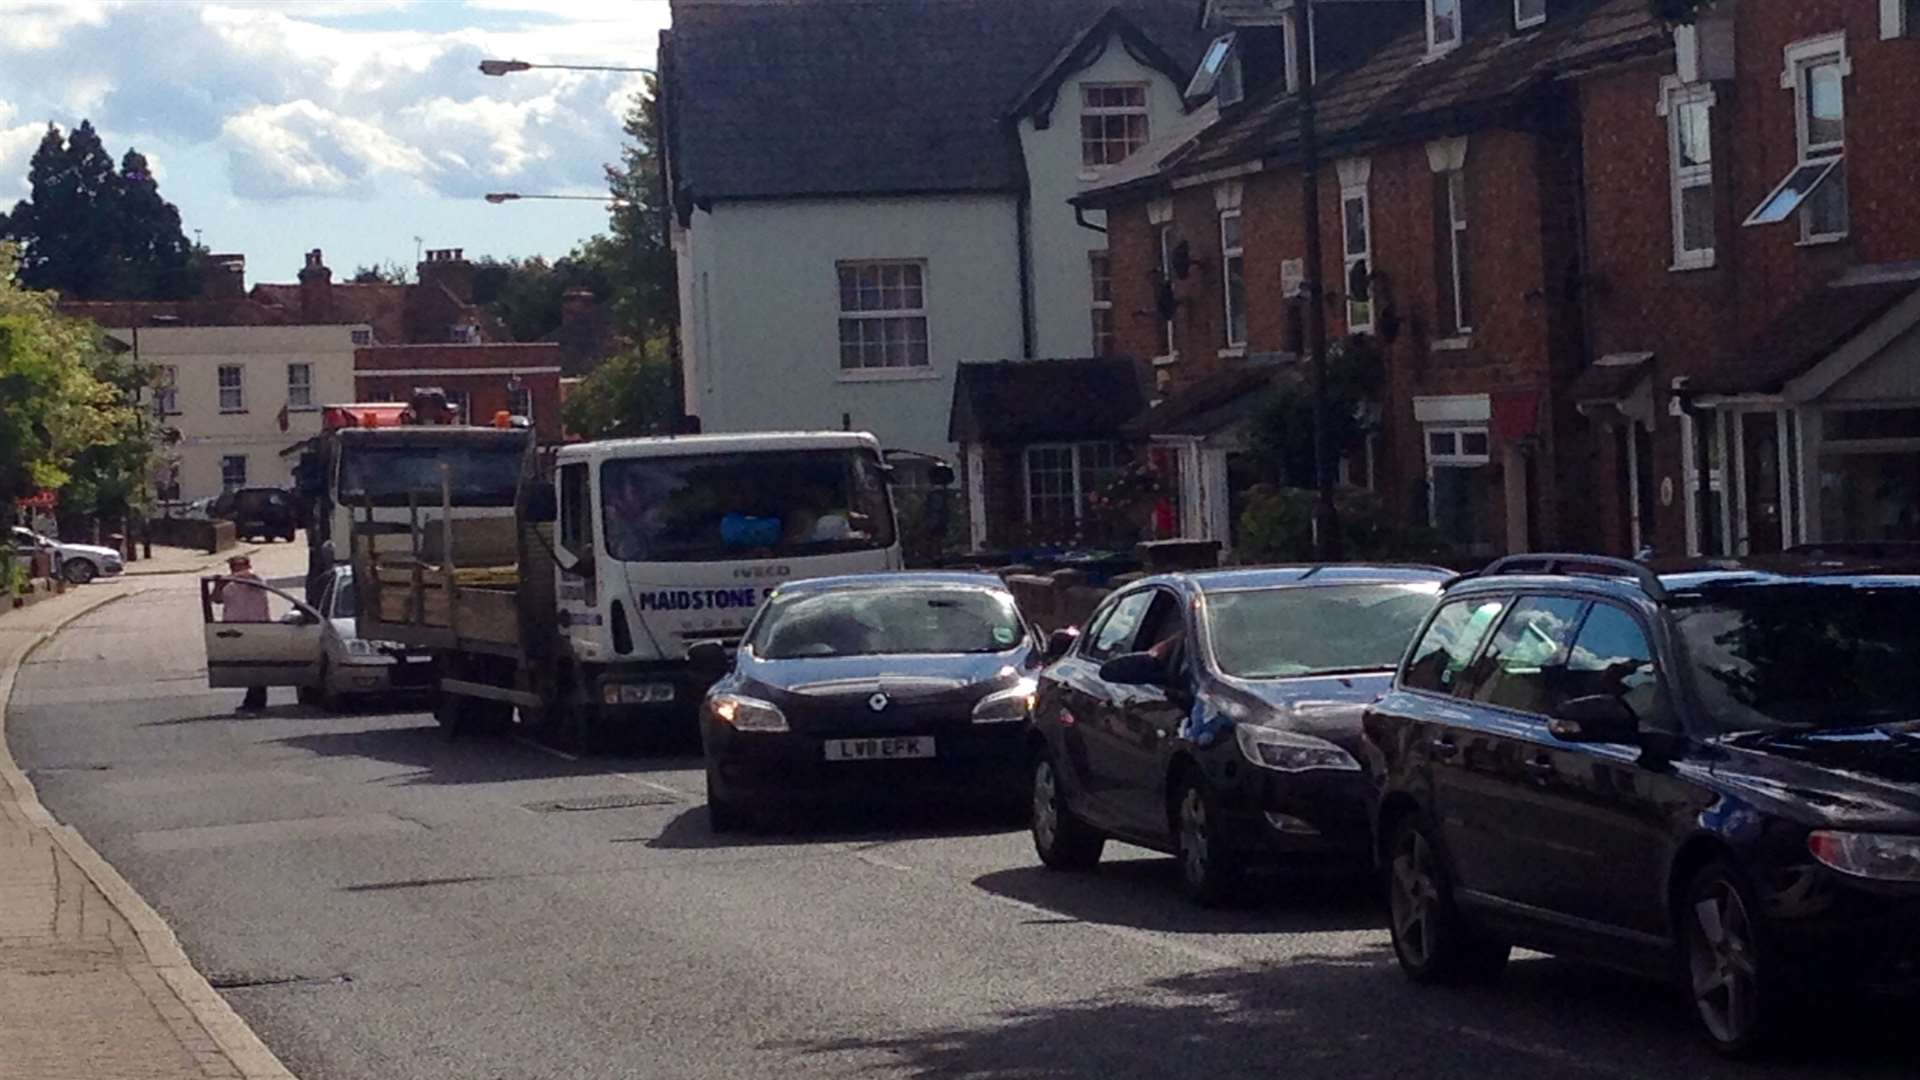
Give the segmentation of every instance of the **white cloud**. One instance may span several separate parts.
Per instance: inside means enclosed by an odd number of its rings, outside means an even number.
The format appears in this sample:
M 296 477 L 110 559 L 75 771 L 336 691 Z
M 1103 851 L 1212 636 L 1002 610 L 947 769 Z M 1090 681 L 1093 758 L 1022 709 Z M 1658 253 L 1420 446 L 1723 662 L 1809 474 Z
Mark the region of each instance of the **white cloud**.
M 105 22 L 109 8 L 108 4 L 79 0 L 0 0 L 0 20 L 4 20 L 6 33 L 0 36 L 0 52 L 51 49 L 58 45 L 67 32 L 78 26 L 98 26 Z
M 602 163 L 618 156 L 621 114 L 641 81 L 638 75 L 537 70 L 503 78 L 482 77 L 476 65 L 484 57 L 651 67 L 667 4 L 489 0 L 466 7 L 378 2 L 343 4 L 18 4 L 0 0 L 1 39 L 0 96 L 18 106 L 11 124 L 30 116 L 34 140 L 48 117 L 66 126 L 91 116 L 111 146 L 156 139 L 189 146 L 210 143 L 226 153 L 235 193 L 253 200 L 356 191 L 393 178 L 416 180 L 441 194 L 464 196 L 487 190 L 598 190 Z M 24 14 L 33 25 L 25 40 L 59 44 L 23 46 L 13 24 Z M 0 153 L 0 186 L 23 172 Z M 17 142 L 19 128 L 0 127 L 0 152 Z

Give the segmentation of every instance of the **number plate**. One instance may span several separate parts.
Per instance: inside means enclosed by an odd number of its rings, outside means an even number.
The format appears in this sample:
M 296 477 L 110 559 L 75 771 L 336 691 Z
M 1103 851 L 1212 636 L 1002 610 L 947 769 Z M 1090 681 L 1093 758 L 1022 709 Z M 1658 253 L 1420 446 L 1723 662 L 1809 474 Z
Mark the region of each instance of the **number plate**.
M 825 758 L 829 761 L 891 760 L 913 758 L 928 758 L 936 756 L 935 739 L 929 736 L 827 740 L 824 745 Z

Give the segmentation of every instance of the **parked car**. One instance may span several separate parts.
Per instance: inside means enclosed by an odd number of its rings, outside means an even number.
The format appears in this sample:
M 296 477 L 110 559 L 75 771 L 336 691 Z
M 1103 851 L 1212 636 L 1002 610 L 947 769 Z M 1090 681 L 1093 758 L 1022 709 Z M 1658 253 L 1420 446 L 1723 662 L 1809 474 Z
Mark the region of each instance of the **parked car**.
M 211 513 L 214 518 L 233 521 L 237 538 L 271 540 L 276 539 L 293 540 L 300 526 L 298 505 L 293 493 L 279 488 L 258 487 L 240 489 L 220 495 L 212 504 Z
M 55 572 L 73 584 L 84 584 L 98 577 L 120 575 L 125 569 L 123 556 L 115 549 L 103 546 L 61 542 L 36 533 L 24 527 L 11 526 L 11 539 L 16 556 L 24 558 L 39 552 L 51 553 Z
M 1366 714 L 1366 741 L 1380 779 L 1377 814 L 1395 950 L 1405 973 L 1421 983 L 1492 978 L 1516 945 L 1686 982 L 1706 1036 L 1724 1052 L 1746 1052 L 1793 1023 L 1792 1001 L 1837 987 L 1920 987 L 1920 677 L 1920 577 L 1804 560 L 1657 574 L 1642 566 L 1579 555 L 1506 558 L 1447 589 L 1387 696 Z
M 1177 855 L 1188 896 L 1203 904 L 1219 903 L 1237 892 L 1252 860 L 1335 860 L 1365 868 L 1370 852 L 1369 789 L 1359 763 L 1362 710 L 1388 688 L 1395 668 L 1450 572 L 1425 567 L 1318 566 L 1177 574 L 1146 579 L 1109 596 L 1070 645 L 1063 639 L 1048 651 L 1060 653 L 1040 678 L 1034 717 L 1041 752 L 1032 766 L 1033 839 L 1039 857 L 1049 868 L 1082 869 L 1095 865 L 1109 836 Z
M 202 579 L 204 633 L 210 687 L 293 687 L 304 702 L 317 703 L 332 712 L 344 709 L 353 702 L 385 695 L 424 694 L 434 686 L 435 670 L 429 655 L 408 653 L 397 645 L 359 639 L 356 630 L 357 597 L 350 566 L 332 570 L 314 606 L 263 582 L 230 580 L 227 589 L 255 588 L 267 593 L 270 618 L 262 622 L 225 622 L 211 596 L 215 578 Z
M 734 830 L 765 811 L 891 794 L 916 802 L 944 793 L 1023 806 L 1026 723 L 1040 651 L 1009 590 L 993 575 L 962 573 L 882 573 L 820 579 L 783 585 L 769 596 L 751 623 L 730 665 L 719 642 L 699 642 L 690 653 L 697 666 L 726 670 L 704 699 L 701 720 L 709 815 L 715 831 Z

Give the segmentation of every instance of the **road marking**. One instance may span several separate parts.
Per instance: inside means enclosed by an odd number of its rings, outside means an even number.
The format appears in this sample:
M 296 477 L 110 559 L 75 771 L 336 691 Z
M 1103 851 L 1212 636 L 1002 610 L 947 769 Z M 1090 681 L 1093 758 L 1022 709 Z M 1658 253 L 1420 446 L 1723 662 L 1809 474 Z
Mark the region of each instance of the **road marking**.
M 1176 954 L 1212 967 L 1237 967 L 1245 963 L 1242 959 L 1229 954 L 1193 945 L 1155 933 L 1122 926 L 1076 919 L 1061 912 L 1007 896 L 991 893 L 984 893 L 987 899 L 1043 918 L 1052 923 L 1059 923 L 1062 919 L 1127 941 Z
M 572 762 L 576 762 L 580 760 L 579 756 L 546 745 L 528 737 L 517 735 L 511 737 L 514 742 L 557 758 Z
M 684 800 L 692 798 L 689 794 L 672 787 L 642 777 L 627 773 L 614 773 L 615 776 L 649 788 L 656 791 L 673 797 L 677 800 Z

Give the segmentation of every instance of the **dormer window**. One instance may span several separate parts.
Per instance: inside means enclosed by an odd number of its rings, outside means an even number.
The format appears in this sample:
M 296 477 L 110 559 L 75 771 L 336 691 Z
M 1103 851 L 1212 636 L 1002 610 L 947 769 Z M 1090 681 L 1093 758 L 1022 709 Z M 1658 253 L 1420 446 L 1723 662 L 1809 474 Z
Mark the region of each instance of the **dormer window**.
M 1229 53 L 1220 75 L 1216 91 L 1217 104 L 1223 107 L 1237 104 L 1244 99 L 1244 86 L 1240 60 L 1237 54 Z
M 1460 44 L 1462 30 L 1460 9 L 1465 0 L 1427 0 L 1427 29 L 1429 54 L 1437 55 L 1452 50 Z
M 1514 24 L 1516 29 L 1527 29 L 1544 24 L 1547 20 L 1547 0 L 1514 0 Z
M 1199 102 L 1211 94 L 1222 107 L 1236 104 L 1245 97 L 1240 63 L 1235 48 L 1236 34 L 1228 33 L 1217 38 L 1210 44 L 1184 94 L 1188 102 Z

